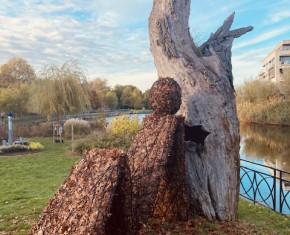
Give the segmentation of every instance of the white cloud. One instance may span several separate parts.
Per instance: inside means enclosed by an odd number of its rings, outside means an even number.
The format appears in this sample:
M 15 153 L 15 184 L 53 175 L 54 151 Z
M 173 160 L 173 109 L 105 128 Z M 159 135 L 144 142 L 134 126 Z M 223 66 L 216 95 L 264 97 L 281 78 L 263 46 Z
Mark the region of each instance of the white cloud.
M 46 64 L 61 64 L 68 60 L 77 60 L 90 78 L 100 77 L 108 79 L 110 84 L 134 84 L 144 89 L 148 89 L 156 76 L 152 57 L 149 48 L 148 28 L 147 23 L 153 0 L 66 0 L 62 1 L 56 0 L 1 0 L 0 9 L 0 64 L 6 62 L 11 56 L 21 56 L 28 60 L 36 69 L 40 69 Z M 239 12 L 248 7 L 263 5 L 265 12 L 270 6 L 274 6 L 274 2 L 267 4 L 252 4 L 252 0 L 237 1 L 213 0 L 205 0 L 201 3 L 197 0 L 192 0 L 192 5 L 190 23 L 192 30 L 197 37 L 197 41 L 205 40 L 207 35 L 221 25 L 224 19 L 235 10 L 237 10 L 237 23 L 240 18 Z M 233 63 L 235 76 L 237 81 L 257 73 L 259 62 L 251 62 L 244 53 L 238 56 L 234 54 Z M 273 38 L 288 31 L 290 27 L 286 26 L 265 33 L 247 41 L 241 41 L 235 48 L 245 48 Z M 287 18 L 286 10 L 281 10 L 281 4 L 277 5 L 275 0 L 275 10 L 271 14 L 273 22 Z M 258 55 L 251 54 L 252 58 L 258 59 Z M 290 0 L 278 0 L 285 3 Z
M 285 26 L 275 29 L 272 30 L 264 33 L 252 39 L 239 43 L 234 46 L 235 49 L 242 48 L 249 46 L 251 46 L 274 38 L 281 35 L 286 32 L 290 31 L 290 26 L 288 25 L 286 26 Z
M 115 74 L 112 76 L 108 76 L 108 84 L 112 86 L 119 84 L 122 85 L 132 85 L 136 86 L 144 92 L 145 91 L 151 87 L 154 82 L 158 79 L 157 73 L 153 71 L 149 71 L 147 72 L 131 72 L 133 73 L 129 72 L 124 74 Z
M 277 23 L 288 18 L 290 18 L 290 11 L 288 10 L 282 10 L 282 12 L 280 8 L 280 11 L 275 12 L 271 14 L 270 13 L 269 19 L 270 17 L 270 22 L 275 23 Z
M 112 1 L 92 1 L 86 0 L 82 1 L 70 0 L 62 2 L 51 0 L 43 1 L 27 0 L 25 1 L 4 1 L 0 7 L 0 64 L 6 62 L 10 57 L 17 56 L 24 57 L 38 70 L 47 64 L 61 64 L 68 60 L 76 60 L 87 72 L 90 78 L 94 78 L 93 75 L 111 78 L 116 74 L 126 74 L 127 71 L 131 71 L 137 76 L 144 77 L 145 72 L 154 70 L 153 61 L 149 49 L 149 44 L 147 28 L 147 17 L 142 18 L 142 14 L 150 14 L 145 11 L 145 3 L 150 7 L 147 0 L 139 0 L 135 1 L 127 0 L 121 2 L 116 0 Z M 120 79 L 125 79 L 126 76 L 116 76 Z M 132 22 L 138 25 L 131 26 Z M 144 24 L 138 24 L 144 21 Z M 120 80 L 119 83 L 124 82 Z M 128 24 L 126 18 L 128 18 Z

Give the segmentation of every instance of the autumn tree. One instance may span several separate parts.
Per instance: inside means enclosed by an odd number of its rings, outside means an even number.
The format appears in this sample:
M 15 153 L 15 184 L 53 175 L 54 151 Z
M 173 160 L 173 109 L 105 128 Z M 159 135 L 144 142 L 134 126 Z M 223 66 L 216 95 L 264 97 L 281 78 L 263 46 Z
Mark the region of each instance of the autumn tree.
M 28 64 L 27 61 L 21 58 L 11 58 L 7 63 L 2 65 L 0 68 L 0 86 L 3 87 L 7 87 L 20 82 L 30 82 L 35 80 L 36 79 L 36 75 L 34 70 L 31 65 Z
M 149 98 L 150 90 L 146 90 L 143 94 L 143 107 L 146 109 L 150 109 L 149 100 Z
M 28 106 L 27 106 L 30 96 L 30 89 L 28 84 L 18 84 L 20 85 L 4 88 L 0 88 L 0 111 L 8 113 L 11 112 L 18 116 L 20 116 L 28 112 Z
M 124 88 L 124 86 L 120 85 L 116 85 L 113 90 L 114 90 L 114 91 L 116 94 L 118 101 L 118 107 L 116 108 L 120 108 L 118 109 L 122 108 L 122 104 L 121 99 Z
M 137 87 L 130 85 L 125 85 L 127 86 L 123 86 L 123 87 L 120 99 L 121 105 L 122 108 L 141 109 L 143 106 L 143 97 L 142 93 Z
M 116 93 L 114 91 L 110 91 L 106 93 L 105 98 L 105 103 L 106 107 L 107 107 L 111 109 L 116 109 L 116 108 L 118 105 L 118 99 Z
M 111 91 L 110 90 L 110 88 L 107 84 L 107 81 L 103 79 L 96 79 L 94 80 L 89 82 L 88 85 L 89 97 L 92 109 L 103 109 L 105 106 L 105 99 L 107 92 Z
M 90 108 L 90 104 L 88 94 L 86 82 L 86 78 L 83 72 L 76 64 L 72 63 L 66 63 L 60 67 L 53 65 L 49 66 L 44 69 L 41 73 L 41 79 L 37 83 L 35 87 L 35 94 L 32 102 L 37 112 L 45 116 L 49 119 L 55 116 L 60 120 L 64 114 L 74 114 L 80 112 L 86 111 Z

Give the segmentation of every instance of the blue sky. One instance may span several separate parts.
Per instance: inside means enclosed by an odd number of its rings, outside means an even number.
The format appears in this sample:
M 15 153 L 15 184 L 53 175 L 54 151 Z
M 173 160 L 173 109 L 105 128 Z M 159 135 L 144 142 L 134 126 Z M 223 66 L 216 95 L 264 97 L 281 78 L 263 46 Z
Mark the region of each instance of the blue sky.
M 38 71 L 47 64 L 61 64 L 69 60 L 76 60 L 82 66 L 90 80 L 97 77 L 108 79 L 109 85 L 122 84 L 133 84 L 144 90 L 150 87 L 153 82 L 157 77 L 149 48 L 148 27 L 147 21 L 152 5 L 152 0 L 25 0 L 1 0 L 0 9 L 0 64 L 5 63 L 10 57 L 19 56 L 24 58 Z M 233 67 L 236 86 L 257 75 L 263 58 L 272 50 L 277 43 L 284 39 L 290 39 L 290 0 L 285 0 L 192 0 L 190 23 L 190 28 L 195 41 L 200 44 L 208 38 L 209 34 L 217 29 L 228 15 L 235 11 L 236 17 L 233 28 L 254 25 L 254 31 L 235 41 L 233 49 Z

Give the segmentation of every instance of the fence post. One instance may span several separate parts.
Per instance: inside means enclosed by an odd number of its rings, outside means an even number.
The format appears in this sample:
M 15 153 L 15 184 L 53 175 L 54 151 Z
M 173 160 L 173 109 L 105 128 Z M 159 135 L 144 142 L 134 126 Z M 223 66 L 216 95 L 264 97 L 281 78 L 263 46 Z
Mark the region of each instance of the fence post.
M 279 204 L 280 205 L 279 208 L 280 206 L 279 210 L 281 214 L 283 209 L 282 200 L 283 189 L 282 182 L 282 171 L 279 171 L 279 172 L 280 188 L 279 186 L 280 190 L 280 193 Z
M 274 169 L 274 177 L 273 181 L 274 179 L 273 185 L 274 191 L 273 206 L 273 210 L 276 211 L 276 173 L 277 175 L 276 171 L 278 170 Z
M 257 187 L 256 176 L 256 172 L 254 171 L 253 187 L 253 191 L 254 195 L 253 194 L 254 198 L 254 204 L 256 204 L 256 196 L 257 188 L 256 189 L 255 186 L 256 183 L 256 187 Z
M 71 144 L 72 152 L 74 152 L 74 126 L 72 123 L 71 128 Z

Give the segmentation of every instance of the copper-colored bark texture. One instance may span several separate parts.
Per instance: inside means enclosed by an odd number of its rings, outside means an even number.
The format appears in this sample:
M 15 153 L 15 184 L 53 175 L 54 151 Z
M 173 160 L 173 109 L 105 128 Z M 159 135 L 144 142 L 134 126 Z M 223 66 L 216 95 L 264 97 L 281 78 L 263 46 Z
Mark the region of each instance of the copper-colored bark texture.
M 135 229 L 138 230 L 142 224 L 145 224 L 149 218 L 160 218 L 170 220 L 186 220 L 188 215 L 187 196 L 185 182 L 185 165 L 183 133 L 183 118 L 178 118 L 172 115 L 159 115 L 153 114 L 145 117 L 143 129 L 139 131 L 128 153 L 129 166 L 131 171 L 132 187 L 133 195 L 132 193 L 133 214 Z
M 176 81 L 170 78 L 160 78 L 159 80 L 154 83 L 150 91 L 150 94 L 149 99 L 150 105 L 154 111 L 155 114 L 174 114 L 179 110 L 181 103 L 181 91 L 180 87 Z
M 129 177 L 130 173 L 127 163 L 126 156 L 121 152 L 117 150 L 92 150 L 86 154 L 84 158 L 73 168 L 70 175 L 53 198 L 50 201 L 47 207 L 44 211 L 38 223 L 32 229 L 30 234 L 41 234 L 45 235 L 66 234 L 84 235 L 91 234 L 106 235 L 127 234 L 132 234 L 131 227 L 132 223 L 131 210 L 131 187 Z

